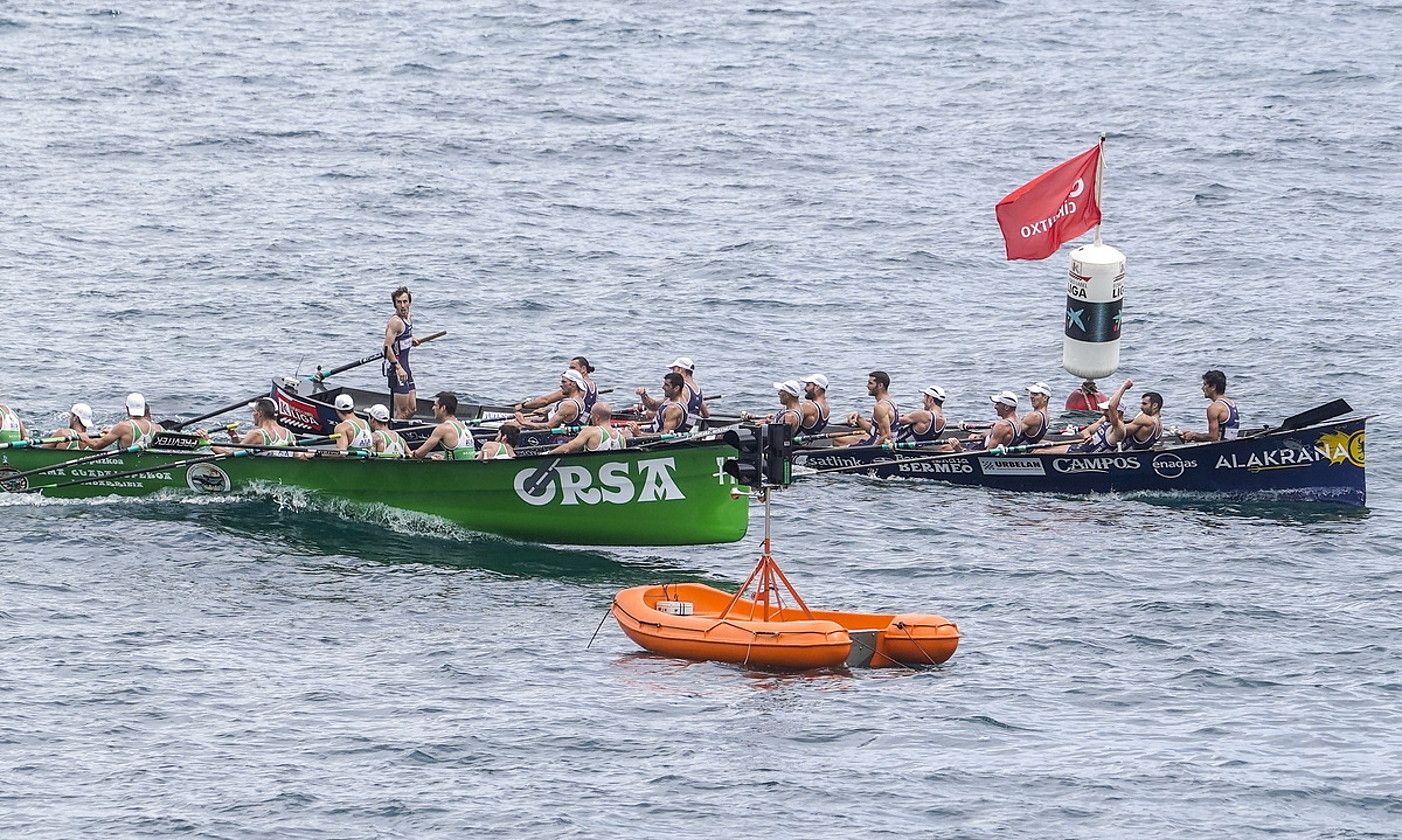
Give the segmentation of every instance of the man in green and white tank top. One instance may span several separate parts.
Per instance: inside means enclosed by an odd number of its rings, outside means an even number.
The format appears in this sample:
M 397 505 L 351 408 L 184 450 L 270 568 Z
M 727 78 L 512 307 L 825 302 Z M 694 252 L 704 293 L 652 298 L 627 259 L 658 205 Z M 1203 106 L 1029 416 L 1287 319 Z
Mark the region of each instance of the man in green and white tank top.
M 83 448 L 82 440 L 89 436 L 94 428 L 94 421 L 91 407 L 85 403 L 75 403 L 70 409 L 67 426 L 53 431 L 47 437 L 63 439 L 54 442 L 41 444 L 43 448 L 70 450 Z
M 26 428 L 17 413 L 5 405 L 0 405 L 0 442 L 13 442 L 23 439 L 26 435 Z
M 443 458 L 456 461 L 473 460 L 476 453 L 475 443 L 471 433 L 466 424 L 456 418 L 457 398 L 453 393 L 444 391 L 436 395 L 433 404 L 433 410 L 437 425 L 431 435 L 411 454 L 414 459 L 422 459 L 427 457 L 437 449 L 443 450 Z
M 352 396 L 342 393 L 335 398 L 334 406 L 340 419 L 333 431 L 336 436 L 335 443 L 337 449 L 343 452 L 348 449 L 369 450 L 373 447 L 370 424 L 357 416 L 354 412 L 354 402 Z
M 380 403 L 371 407 L 368 411 L 373 448 L 375 452 L 386 457 L 407 457 L 409 453 L 407 444 L 399 433 L 389 427 L 390 415 L 388 407 Z
M 627 447 L 627 441 L 633 430 L 629 427 L 615 427 L 611 424 L 612 416 L 611 407 L 606 403 L 596 403 L 589 416 L 590 422 L 571 440 L 552 449 L 549 454 L 565 454 L 584 451 L 594 452 L 601 451 L 622 450 Z
M 515 448 L 519 440 L 520 428 L 513 423 L 504 423 L 499 427 L 497 437 L 490 441 L 485 442 L 476 456 L 478 460 L 488 460 L 511 459 L 515 457 Z
M 80 439 L 81 445 L 93 449 L 102 449 L 115 443 L 119 448 L 127 448 L 133 446 L 149 446 L 160 428 L 147 416 L 146 402 L 142 394 L 133 392 L 128 395 L 125 403 L 128 419 L 115 424 L 102 436 L 95 438 Z
M 227 433 L 234 444 L 254 445 L 282 448 L 297 447 L 295 434 L 278 422 L 276 405 L 271 399 L 264 397 L 252 404 L 252 416 L 254 428 L 242 436 L 232 430 Z M 310 454 L 290 451 L 282 452 L 268 452 L 259 450 L 257 454 L 270 455 L 276 457 L 290 457 L 309 458 Z M 238 451 L 237 448 L 213 446 L 212 450 L 220 455 Z

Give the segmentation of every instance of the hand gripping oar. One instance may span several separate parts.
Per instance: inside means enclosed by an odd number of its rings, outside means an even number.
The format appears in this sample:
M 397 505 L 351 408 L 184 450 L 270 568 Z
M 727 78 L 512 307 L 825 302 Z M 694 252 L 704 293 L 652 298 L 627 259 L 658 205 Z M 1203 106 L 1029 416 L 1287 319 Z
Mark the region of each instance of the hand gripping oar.
M 73 459 L 44 467 L 36 468 L 4 476 L 3 481 L 8 482 L 91 462 L 142 451 L 144 447 L 133 445 L 126 448 L 111 450 L 102 450 L 94 454 Z

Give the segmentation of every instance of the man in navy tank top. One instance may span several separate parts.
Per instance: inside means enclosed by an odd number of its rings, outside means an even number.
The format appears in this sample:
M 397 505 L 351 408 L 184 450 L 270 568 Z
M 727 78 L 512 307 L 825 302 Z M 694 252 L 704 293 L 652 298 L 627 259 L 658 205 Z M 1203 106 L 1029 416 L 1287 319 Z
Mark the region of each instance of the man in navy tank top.
M 826 397 L 828 382 L 826 376 L 820 373 L 813 373 L 801 379 L 806 399 L 800 400 L 800 408 L 802 419 L 799 430 L 801 434 L 810 436 L 820 434 L 826 427 L 831 413 Z
M 878 370 L 868 373 L 867 392 L 875 401 L 871 417 L 867 418 L 855 412 L 850 414 L 847 419 L 848 425 L 854 426 L 861 431 L 838 439 L 836 443 L 843 446 L 883 445 L 894 443 L 900 416 L 897 406 L 889 396 L 890 377 L 886 372 Z
M 1186 442 L 1213 442 L 1237 439 L 1240 425 L 1239 413 L 1237 404 L 1226 396 L 1227 380 L 1225 373 L 1217 368 L 1206 372 L 1202 378 L 1202 395 L 1211 401 L 1207 409 L 1208 432 L 1185 431 L 1179 433 L 1182 440 Z
M 396 312 L 387 322 L 383 351 L 385 361 L 383 366 L 392 400 L 394 417 L 404 419 L 413 417 L 416 410 L 416 390 L 409 362 L 410 349 L 419 345 L 419 340 L 414 338 L 411 312 L 412 296 L 407 287 L 401 286 L 393 292 L 391 298 Z

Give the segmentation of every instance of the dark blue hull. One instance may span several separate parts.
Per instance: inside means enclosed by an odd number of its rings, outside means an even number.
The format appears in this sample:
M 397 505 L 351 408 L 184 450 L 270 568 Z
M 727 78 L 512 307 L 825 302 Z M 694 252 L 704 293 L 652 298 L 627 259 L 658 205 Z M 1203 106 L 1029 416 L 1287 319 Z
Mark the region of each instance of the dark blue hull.
M 874 447 L 858 447 L 800 452 L 797 463 L 814 469 L 869 464 L 870 469 L 854 469 L 849 474 L 888 478 L 918 478 L 1016 491 L 1072 494 L 1157 492 L 1222 495 L 1288 501 L 1329 502 L 1361 506 L 1366 503 L 1364 448 L 1366 418 L 1356 417 L 1289 431 L 1280 431 L 1232 441 L 1175 446 L 1146 452 L 1116 452 L 1088 455 L 1030 453 L 998 456 L 979 451 L 932 457 L 914 450 L 898 452 Z

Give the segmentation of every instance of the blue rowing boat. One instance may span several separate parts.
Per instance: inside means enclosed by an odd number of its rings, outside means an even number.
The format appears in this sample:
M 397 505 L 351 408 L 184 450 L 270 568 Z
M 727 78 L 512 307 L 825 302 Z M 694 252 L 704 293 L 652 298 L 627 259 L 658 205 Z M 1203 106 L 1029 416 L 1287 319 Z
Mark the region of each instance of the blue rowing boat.
M 1165 492 L 1179 494 L 1209 494 L 1265 500 L 1323 502 L 1365 506 L 1365 416 L 1351 416 L 1297 428 L 1263 429 L 1229 441 L 1172 445 L 1145 451 L 1119 451 L 1091 454 L 1052 453 L 1035 450 L 995 454 L 987 450 L 934 455 L 917 449 L 895 450 L 878 446 L 798 450 L 795 461 L 813 471 L 799 470 L 799 475 L 845 472 L 879 478 L 926 479 L 1007 490 L 1065 494 Z

